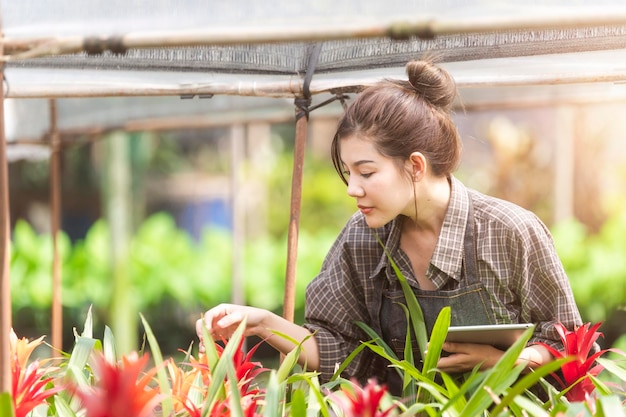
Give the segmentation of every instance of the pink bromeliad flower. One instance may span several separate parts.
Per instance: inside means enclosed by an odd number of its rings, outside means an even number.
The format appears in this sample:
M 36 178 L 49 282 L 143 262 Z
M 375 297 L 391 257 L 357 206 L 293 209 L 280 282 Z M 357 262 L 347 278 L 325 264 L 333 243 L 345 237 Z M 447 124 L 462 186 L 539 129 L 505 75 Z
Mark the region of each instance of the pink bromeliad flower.
M 349 387 L 343 386 L 340 391 L 331 396 L 343 412 L 345 417 L 384 417 L 390 414 L 394 409 L 394 404 L 385 410 L 381 410 L 383 398 L 387 392 L 387 388 L 376 383 L 375 379 L 370 379 L 366 385 L 362 388 L 354 379 Z

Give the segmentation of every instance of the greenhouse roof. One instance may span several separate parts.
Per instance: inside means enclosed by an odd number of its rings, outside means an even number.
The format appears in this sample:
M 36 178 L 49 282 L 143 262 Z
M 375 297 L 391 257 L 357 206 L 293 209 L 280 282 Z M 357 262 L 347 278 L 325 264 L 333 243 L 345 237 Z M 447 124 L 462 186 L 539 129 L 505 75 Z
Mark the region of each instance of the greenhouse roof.
M 187 0 L 168 1 L 84 0 L 78 5 L 74 1 L 1 0 L 6 68 L 5 90 L 8 98 L 193 95 L 216 95 L 290 97 L 301 95 L 305 72 L 314 65 L 315 74 L 310 83 L 311 95 L 339 90 L 350 91 L 382 77 L 404 77 L 403 68 L 408 60 L 434 54 L 450 70 L 461 88 L 513 87 L 523 85 L 555 85 L 621 81 L 625 76 L 626 4 L 618 1 L 577 2 L 565 1 L 491 2 L 462 0 L 428 1 L 389 0 L 384 2 L 355 0 L 302 2 L 271 0 L 260 2 L 249 0 L 210 3 Z
M 354 0 L 299 2 L 279 0 L 257 1 L 201 2 L 193 0 L 115 1 L 84 0 L 79 3 L 67 0 L 0 0 L 4 37 L 4 93 L 8 101 L 7 140 L 39 138 L 49 130 L 48 99 L 57 99 L 59 129 L 72 129 L 93 125 L 118 125 L 141 118 L 263 108 L 293 109 L 293 98 L 310 96 L 314 104 L 358 89 L 384 77 L 405 78 L 404 66 L 409 60 L 432 55 L 453 74 L 464 106 L 509 106 L 623 100 L 626 95 L 622 82 L 626 77 L 626 4 L 618 1 L 577 2 L 565 1 L 492 2 L 461 0 L 402 0 L 372 1 Z M 10 147 L 16 158 L 37 152 Z M 209 98 L 213 100 L 182 100 L 178 98 Z

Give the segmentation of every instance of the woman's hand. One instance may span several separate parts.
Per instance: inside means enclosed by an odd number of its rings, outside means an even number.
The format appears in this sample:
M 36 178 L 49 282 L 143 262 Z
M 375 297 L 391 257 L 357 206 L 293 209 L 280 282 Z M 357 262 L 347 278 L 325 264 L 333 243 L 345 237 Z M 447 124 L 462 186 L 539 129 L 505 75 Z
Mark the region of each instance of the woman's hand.
M 457 343 L 445 342 L 443 345 L 443 351 L 450 352 L 449 356 L 440 358 L 437 365 L 439 369 L 449 374 L 466 372 L 472 370 L 478 363 L 481 371 L 493 367 L 502 356 L 504 352 L 490 345 L 481 344 Z M 535 345 L 524 348 L 516 362 L 516 366 L 522 363 L 526 365 L 525 371 L 544 365 L 553 359 L 548 350 L 542 346 Z
M 449 374 L 461 373 L 470 371 L 478 364 L 480 364 L 480 369 L 483 370 L 493 367 L 502 356 L 504 352 L 490 345 L 481 344 L 444 342 L 443 346 L 443 350 L 451 354 L 445 357 L 441 357 L 438 362 L 437 368 Z
M 267 310 L 254 307 L 231 304 L 221 304 L 205 312 L 203 317 L 196 322 L 196 332 L 200 342 L 199 348 L 200 352 L 204 352 L 203 336 L 205 329 L 214 340 L 229 339 L 245 318 L 246 322 L 245 336 L 257 336 L 265 340 L 282 354 L 286 355 L 294 349 L 294 343 L 290 340 L 275 334 L 277 332 L 287 335 L 298 342 L 302 342 L 302 351 L 298 360 L 301 365 L 305 365 L 310 370 L 317 370 L 319 366 L 319 354 L 316 340 L 310 332 L 305 328 L 289 321 Z
M 196 332 L 201 342 L 203 338 L 203 326 L 214 340 L 229 339 L 244 319 L 246 319 L 246 328 L 244 333 L 246 336 L 255 335 L 262 337 L 266 336 L 267 330 L 262 324 L 270 315 L 269 311 L 262 309 L 253 307 L 230 304 L 221 304 L 205 312 L 202 319 L 198 319 L 196 323 Z M 203 350 L 203 344 L 199 345 Z

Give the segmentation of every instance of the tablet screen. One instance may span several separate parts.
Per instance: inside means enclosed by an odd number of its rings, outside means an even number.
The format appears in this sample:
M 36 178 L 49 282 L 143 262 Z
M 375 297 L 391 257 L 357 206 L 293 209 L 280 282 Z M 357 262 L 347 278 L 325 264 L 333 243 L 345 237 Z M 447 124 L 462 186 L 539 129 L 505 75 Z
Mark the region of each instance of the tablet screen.
M 527 329 L 534 325 L 530 323 L 522 323 L 520 324 L 477 325 L 467 326 L 453 326 L 449 327 L 446 341 L 462 343 L 467 343 L 488 344 L 505 349 L 512 345 L 523 333 Z

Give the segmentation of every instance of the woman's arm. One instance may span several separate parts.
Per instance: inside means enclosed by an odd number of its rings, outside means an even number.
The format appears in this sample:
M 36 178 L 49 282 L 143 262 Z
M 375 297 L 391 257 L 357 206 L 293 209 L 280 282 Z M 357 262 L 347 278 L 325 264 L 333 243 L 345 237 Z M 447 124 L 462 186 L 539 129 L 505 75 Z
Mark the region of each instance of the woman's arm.
M 196 332 L 201 341 L 200 348 L 203 352 L 202 338 L 204 326 L 213 339 L 229 339 L 245 317 L 246 323 L 245 336 L 255 335 L 266 341 L 282 354 L 286 355 L 295 348 L 294 343 L 274 333 L 275 331 L 286 335 L 300 342 L 307 338 L 302 344 L 302 351 L 298 360 L 299 364 L 310 370 L 317 370 L 319 366 L 319 354 L 316 340 L 310 331 L 271 312 L 263 309 L 253 307 L 230 304 L 221 304 L 207 311 L 202 318 L 196 322 Z

